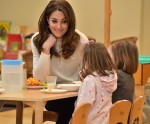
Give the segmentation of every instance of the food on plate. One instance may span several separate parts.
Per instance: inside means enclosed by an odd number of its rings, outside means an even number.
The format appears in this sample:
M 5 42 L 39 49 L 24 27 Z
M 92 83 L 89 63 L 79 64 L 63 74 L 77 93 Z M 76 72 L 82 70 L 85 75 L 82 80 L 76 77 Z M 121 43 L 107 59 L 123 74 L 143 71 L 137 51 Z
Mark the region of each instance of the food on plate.
M 27 85 L 30 86 L 46 86 L 48 85 L 44 82 L 41 82 L 35 78 L 33 77 L 31 77 L 27 79 Z

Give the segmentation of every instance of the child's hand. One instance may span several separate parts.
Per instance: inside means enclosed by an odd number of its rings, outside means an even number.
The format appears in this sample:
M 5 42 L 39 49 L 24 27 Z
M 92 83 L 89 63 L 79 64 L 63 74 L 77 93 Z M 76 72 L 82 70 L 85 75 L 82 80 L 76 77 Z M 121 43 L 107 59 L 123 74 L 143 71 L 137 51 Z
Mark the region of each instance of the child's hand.
M 42 47 L 43 48 L 43 52 L 47 54 L 47 53 L 50 54 L 50 48 L 55 44 L 56 40 L 56 38 L 51 34 L 50 34 L 46 41 L 44 43 Z

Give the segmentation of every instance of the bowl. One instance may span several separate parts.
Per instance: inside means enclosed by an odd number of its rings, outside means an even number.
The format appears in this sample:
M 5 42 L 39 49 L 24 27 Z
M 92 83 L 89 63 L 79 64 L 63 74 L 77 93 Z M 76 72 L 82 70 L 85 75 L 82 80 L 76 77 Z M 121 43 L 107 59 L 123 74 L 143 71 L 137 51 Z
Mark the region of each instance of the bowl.
M 57 88 L 64 89 L 70 91 L 78 91 L 81 85 L 82 84 L 59 84 L 58 83 Z

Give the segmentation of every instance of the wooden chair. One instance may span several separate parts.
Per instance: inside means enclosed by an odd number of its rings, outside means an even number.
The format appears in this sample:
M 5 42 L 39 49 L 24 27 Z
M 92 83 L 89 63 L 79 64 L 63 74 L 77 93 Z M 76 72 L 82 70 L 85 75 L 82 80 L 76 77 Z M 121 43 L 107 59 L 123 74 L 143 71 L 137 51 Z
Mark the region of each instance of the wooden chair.
M 143 106 L 145 101 L 145 97 L 144 96 L 140 96 L 136 98 L 133 103 L 131 108 L 130 117 L 130 122 L 129 120 L 130 124 L 134 124 L 136 121 L 136 124 L 142 124 L 142 118 Z
M 127 124 L 128 122 L 129 113 L 131 108 L 131 102 L 127 100 L 122 100 L 115 102 L 110 109 L 110 111 L 109 124 L 119 124 L 117 123 L 122 124 Z
M 87 124 L 87 119 L 91 106 L 91 104 L 90 103 L 87 103 L 83 104 L 77 108 L 74 112 L 72 116 L 71 123 L 72 124 Z
M 112 42 L 117 42 L 120 41 L 118 42 L 123 41 L 128 41 L 132 42 L 136 44 L 136 43 L 138 39 L 136 36 L 128 36 L 130 37 L 126 37 L 118 39 L 111 41 Z
M 22 58 L 24 62 L 25 62 L 24 67 L 27 71 L 27 78 L 28 78 L 32 76 L 33 62 L 33 55 L 31 50 L 29 51 L 28 51 L 22 54 Z

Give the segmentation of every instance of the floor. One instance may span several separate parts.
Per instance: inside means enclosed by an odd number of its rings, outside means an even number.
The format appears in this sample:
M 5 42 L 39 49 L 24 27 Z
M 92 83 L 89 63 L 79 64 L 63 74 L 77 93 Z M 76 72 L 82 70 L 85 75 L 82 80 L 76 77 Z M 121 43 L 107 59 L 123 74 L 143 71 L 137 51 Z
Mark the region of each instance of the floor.
M 16 113 L 16 109 L 15 108 L 11 109 L 8 110 L 8 112 L 6 107 L 6 111 L 4 111 L 0 112 L 0 122 L 3 122 L 3 124 L 16 124 L 15 117 Z M 30 107 L 26 107 L 24 108 L 23 119 L 23 124 L 32 124 L 32 113 L 33 109 Z M 150 110 L 150 106 L 149 109 L 144 109 L 144 113 L 142 114 L 144 114 L 143 118 L 144 116 L 143 120 L 143 124 L 150 124 L 150 120 L 149 118 L 150 112 L 149 114 Z M 53 122 L 46 122 L 43 124 L 56 124 Z
M 3 122 L 3 124 L 16 124 L 15 118 L 16 112 L 16 110 L 15 109 L 11 110 L 2 112 L 0 112 L 0 122 Z M 24 114 L 23 119 L 23 124 L 32 124 L 32 113 L 33 109 L 30 107 L 26 107 L 25 109 L 24 107 L 24 111 L 23 116 Z M 46 122 L 43 124 L 56 124 L 53 122 Z

